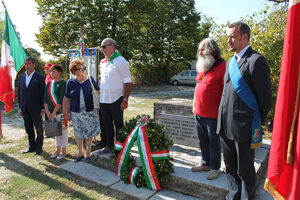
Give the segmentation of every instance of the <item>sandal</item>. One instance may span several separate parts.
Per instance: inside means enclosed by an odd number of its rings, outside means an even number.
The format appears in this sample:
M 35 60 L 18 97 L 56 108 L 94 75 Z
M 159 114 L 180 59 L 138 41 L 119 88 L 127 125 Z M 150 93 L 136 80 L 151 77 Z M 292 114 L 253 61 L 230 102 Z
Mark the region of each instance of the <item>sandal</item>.
M 74 160 L 74 162 L 78 162 L 82 159 L 84 158 L 83 154 L 82 156 L 77 156 Z

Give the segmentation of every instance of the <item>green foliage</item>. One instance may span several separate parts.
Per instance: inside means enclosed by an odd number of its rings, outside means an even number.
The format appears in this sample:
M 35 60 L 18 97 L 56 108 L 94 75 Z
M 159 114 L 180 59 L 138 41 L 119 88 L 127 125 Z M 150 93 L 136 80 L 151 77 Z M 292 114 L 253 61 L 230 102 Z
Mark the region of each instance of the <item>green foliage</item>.
M 270 1 L 277 3 L 288 3 L 290 1 L 288 0 L 267 0 Z
M 149 123 L 145 126 L 146 130 L 146 134 L 148 138 L 149 142 L 150 151 L 160 151 L 169 149 L 173 144 L 172 140 L 169 139 L 167 135 L 164 134 L 163 128 L 160 124 L 155 123 L 153 119 L 150 119 L 150 116 L 146 116 L 149 118 Z M 170 173 L 174 172 L 173 165 L 169 160 L 165 159 L 166 160 L 153 160 L 153 164 L 155 173 L 160 183 L 167 183 L 170 179 Z M 138 115 L 130 120 L 125 122 L 125 126 L 122 129 L 121 128 L 117 137 L 117 142 L 124 143 L 127 137 L 135 127 L 137 120 L 142 116 Z M 129 178 L 132 168 L 136 166 L 136 162 L 134 158 L 130 155 L 122 175 L 121 174 L 121 178 L 125 183 L 129 183 Z M 146 182 L 142 170 L 137 173 L 135 180 L 136 186 L 139 187 L 146 186 Z M 113 153 L 112 160 L 115 165 L 119 155 L 120 151 L 115 149 Z
M 262 11 L 253 14 L 242 20 L 250 26 L 251 30 L 250 44 L 252 48 L 260 53 L 265 56 L 267 60 L 270 67 L 271 73 L 272 92 L 273 104 L 275 105 L 278 87 L 281 63 L 281 59 L 283 48 L 285 30 L 287 14 L 287 5 L 279 5 L 275 6 L 273 11 L 269 13 L 267 12 L 269 7 Z M 225 24 L 219 25 L 213 22 L 211 32 L 212 30 L 212 36 L 218 44 L 222 52 L 222 56 L 225 60 L 229 60 L 233 53 L 229 51 L 227 43 L 227 37 L 226 33 L 229 23 Z M 275 106 L 273 106 L 268 116 L 268 120 L 272 120 L 274 115 L 274 110 Z
M 82 0 L 35 0 L 38 5 L 38 13 L 43 17 L 43 24 L 39 34 L 36 34 L 38 43 L 45 49 L 47 53 L 57 57 L 66 55 L 66 50 L 71 48 L 76 49 L 74 41 L 81 37 L 86 43 L 86 47 L 97 47 L 104 38 L 111 37 L 117 41 L 118 45 L 118 49 L 126 59 L 130 61 L 131 65 L 131 70 L 135 81 L 140 83 L 149 84 L 167 82 L 170 76 L 176 74 L 181 70 L 190 68 L 190 62 L 195 56 L 197 49 L 197 45 L 201 39 L 208 36 L 210 25 L 209 19 L 200 24 L 201 16 L 194 8 L 195 0 L 94 0 L 90 1 Z
M 3 35 L 3 34 L 5 26 L 4 13 L 2 12 L 0 12 L 0 37 L 2 41 Z M 2 47 L 2 42 L 0 45 L 0 50 Z M 1 52 L 0 54 L 1 56 Z
M 194 5 L 194 1 L 175 1 L 157 1 L 147 0 L 149 1 L 140 0 L 140 2 L 136 1 L 129 1 L 131 2 L 128 7 L 129 19 L 132 19 L 127 26 L 128 32 L 127 37 L 137 38 L 129 44 L 133 47 L 127 49 L 133 49 L 130 62 L 132 63 L 131 68 L 135 81 L 145 84 L 162 83 L 167 83 L 170 76 L 176 74 L 183 69 L 189 69 L 191 65 L 191 61 L 195 56 L 197 50 L 197 46 L 201 39 L 208 36 L 208 31 L 210 26 L 210 22 L 200 23 L 201 18 L 200 13 L 196 12 Z M 133 29 L 132 27 L 138 27 Z

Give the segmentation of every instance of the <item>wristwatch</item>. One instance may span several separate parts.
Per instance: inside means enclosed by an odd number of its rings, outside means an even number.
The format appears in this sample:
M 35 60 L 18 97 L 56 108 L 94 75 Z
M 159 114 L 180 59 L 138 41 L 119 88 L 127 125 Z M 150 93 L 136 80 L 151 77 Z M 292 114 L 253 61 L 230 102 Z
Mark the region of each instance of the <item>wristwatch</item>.
M 127 98 L 123 98 L 123 101 L 128 102 L 128 99 Z

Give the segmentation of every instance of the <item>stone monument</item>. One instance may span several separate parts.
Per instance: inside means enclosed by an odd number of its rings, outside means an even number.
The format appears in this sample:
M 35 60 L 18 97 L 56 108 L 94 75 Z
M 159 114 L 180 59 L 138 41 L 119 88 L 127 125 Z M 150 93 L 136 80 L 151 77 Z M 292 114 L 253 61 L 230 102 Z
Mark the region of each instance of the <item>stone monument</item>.
M 174 143 L 189 146 L 195 147 L 199 147 L 199 141 L 196 128 L 196 123 L 193 115 L 192 108 L 192 100 L 188 99 L 173 98 L 173 99 L 168 100 L 157 103 L 154 103 L 154 118 L 156 122 L 164 126 L 165 133 L 172 139 Z

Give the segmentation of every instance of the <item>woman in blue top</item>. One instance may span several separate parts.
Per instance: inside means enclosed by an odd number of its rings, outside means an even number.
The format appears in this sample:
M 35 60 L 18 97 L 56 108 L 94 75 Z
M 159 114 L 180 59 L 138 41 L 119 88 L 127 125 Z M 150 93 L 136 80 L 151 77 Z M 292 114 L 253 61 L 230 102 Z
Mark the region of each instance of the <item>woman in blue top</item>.
M 90 161 L 91 146 L 93 137 L 101 133 L 100 127 L 96 111 L 93 105 L 92 88 L 89 79 L 85 73 L 86 69 L 84 65 L 83 61 L 79 60 L 74 60 L 70 63 L 69 68 L 70 72 L 76 77 L 68 80 L 67 82 L 65 94 L 63 101 L 63 111 L 65 116 L 68 121 L 71 120 L 73 121 L 74 134 L 78 148 L 78 154 L 74 161 L 77 162 L 84 158 L 83 140 L 87 141 L 86 142 L 86 147 L 85 162 L 89 163 Z M 91 76 L 91 80 L 95 88 L 99 94 L 100 93 L 99 88 L 95 81 Z

